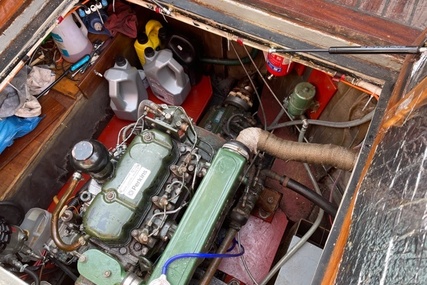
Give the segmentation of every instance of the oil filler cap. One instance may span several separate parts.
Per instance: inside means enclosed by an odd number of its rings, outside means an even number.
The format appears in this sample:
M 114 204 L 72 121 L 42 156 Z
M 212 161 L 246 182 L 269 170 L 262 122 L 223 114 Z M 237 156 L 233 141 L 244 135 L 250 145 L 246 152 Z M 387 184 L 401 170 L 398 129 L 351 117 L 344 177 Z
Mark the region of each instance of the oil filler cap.
M 112 164 L 110 160 L 108 151 L 104 145 L 98 141 L 94 140 L 84 140 L 77 143 L 73 148 L 71 152 L 71 162 L 73 166 L 76 170 L 88 173 L 94 178 L 100 181 L 102 181 L 107 178 L 110 177 L 114 169 Z

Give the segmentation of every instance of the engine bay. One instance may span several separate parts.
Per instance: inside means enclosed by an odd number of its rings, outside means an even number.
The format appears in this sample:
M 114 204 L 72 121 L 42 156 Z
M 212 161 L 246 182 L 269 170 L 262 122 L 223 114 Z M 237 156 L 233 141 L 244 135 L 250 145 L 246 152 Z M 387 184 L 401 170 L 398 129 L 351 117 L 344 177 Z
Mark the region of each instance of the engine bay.
M 318 229 L 322 227 L 325 237 L 336 214 L 346 181 L 356 163 L 359 150 L 375 107 L 375 96 L 340 83 L 331 83 L 337 93 L 323 108 L 322 117 L 314 112 L 321 104 L 314 97 L 319 88 L 303 79 L 298 73 L 289 76 L 287 95 L 278 107 L 275 97 L 267 97 L 255 83 L 255 76 L 236 81 L 223 101 L 210 107 L 197 125 L 181 106 L 170 106 L 145 100 L 139 104 L 137 121 L 121 128 L 117 135 L 117 145 L 108 149 L 100 141 L 92 139 L 77 142 L 69 152 L 69 160 L 75 171 L 61 198 L 57 201 L 53 213 L 37 208 L 29 210 L 20 226 L 2 221 L 0 262 L 13 271 L 28 272 L 30 267 L 42 271 L 42 267 L 60 267 L 77 284 L 252 284 L 267 284 L 280 268 L 310 237 Z M 268 223 L 285 212 L 289 225 L 284 225 L 279 232 L 279 240 L 292 233 L 290 226 L 306 220 L 310 226 L 299 242 L 287 252 L 267 276 L 254 278 L 247 266 L 245 283 L 230 274 L 222 272 L 221 259 L 234 259 L 245 264 L 244 253 L 250 251 L 241 240 L 239 232 L 250 219 L 260 219 Z M 328 75 L 312 70 L 311 78 L 327 82 Z M 340 122 L 333 121 L 330 117 L 346 117 Z M 251 239 L 256 238 L 257 232 L 253 230 Z M 280 246 L 276 241 L 274 252 Z M 343 115 L 333 114 L 341 110 Z
M 209 91 L 194 83 L 192 87 L 202 98 L 188 96 L 182 105 L 174 105 L 154 95 L 137 103 L 136 120 L 122 120 L 115 115 L 97 138 L 73 141 L 73 146 L 67 150 L 66 160 L 71 170 L 67 176 L 67 181 L 53 199 L 48 209 L 32 208 L 25 212 L 13 203 L 0 205 L 13 209 L 12 214 L 0 213 L 0 276 L 8 276 L 9 284 L 146 285 L 189 284 L 250 285 L 310 284 L 340 206 L 362 150 L 370 148 L 365 142 L 382 90 L 382 80 L 350 71 L 346 67 L 321 61 L 312 56 L 261 51 L 255 48 L 261 44 L 251 39 L 250 45 L 221 38 L 221 48 L 238 60 L 201 59 L 203 71 L 197 70 L 191 80 L 208 82 Z M 188 107 L 185 102 L 203 100 L 207 101 Z M 216 33 L 223 35 L 227 32 L 218 28 Z M 103 84 L 110 80 L 104 73 Z

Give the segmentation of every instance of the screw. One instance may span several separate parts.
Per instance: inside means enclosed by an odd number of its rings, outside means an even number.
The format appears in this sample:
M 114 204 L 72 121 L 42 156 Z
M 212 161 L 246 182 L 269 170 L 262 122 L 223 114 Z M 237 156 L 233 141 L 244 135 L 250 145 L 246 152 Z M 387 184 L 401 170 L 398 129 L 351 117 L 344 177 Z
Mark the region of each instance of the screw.
M 104 277 L 109 278 L 111 276 L 112 272 L 109 270 L 108 270 L 104 272 Z
M 268 196 L 267 201 L 269 204 L 273 204 L 274 200 L 274 198 L 273 197 L 269 197 Z
M 81 255 L 79 259 L 79 262 L 84 263 L 87 261 L 87 257 L 85 255 Z
M 143 134 L 143 138 L 144 142 L 150 142 L 154 139 L 154 135 L 150 132 L 146 132 Z
M 110 191 L 106 193 L 105 199 L 109 202 L 113 201 L 115 198 L 115 193 L 112 191 Z

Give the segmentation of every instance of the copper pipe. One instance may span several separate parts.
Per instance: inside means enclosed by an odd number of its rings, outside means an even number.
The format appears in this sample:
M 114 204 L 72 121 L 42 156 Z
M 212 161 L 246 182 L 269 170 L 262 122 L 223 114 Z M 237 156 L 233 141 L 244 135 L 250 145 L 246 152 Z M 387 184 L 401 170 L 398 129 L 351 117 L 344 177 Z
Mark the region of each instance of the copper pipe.
M 205 273 L 202 280 L 201 279 L 200 285 L 209 285 L 216 271 L 219 266 L 222 259 L 223 258 L 216 258 L 214 259 L 213 259 Z M 238 231 L 232 228 L 229 228 L 224 239 L 219 247 L 217 252 L 218 254 L 222 254 L 226 252 L 230 246 L 237 232 Z
M 53 240 L 59 249 L 66 251 L 73 251 L 79 248 L 81 244 L 79 240 L 71 244 L 67 244 L 63 242 L 60 236 L 58 226 L 58 221 L 60 217 L 60 213 L 66 202 L 74 192 L 78 184 L 81 179 L 81 175 L 78 171 L 73 174 L 73 178 L 68 188 L 56 206 L 54 211 L 53 211 L 51 223 L 51 235 Z

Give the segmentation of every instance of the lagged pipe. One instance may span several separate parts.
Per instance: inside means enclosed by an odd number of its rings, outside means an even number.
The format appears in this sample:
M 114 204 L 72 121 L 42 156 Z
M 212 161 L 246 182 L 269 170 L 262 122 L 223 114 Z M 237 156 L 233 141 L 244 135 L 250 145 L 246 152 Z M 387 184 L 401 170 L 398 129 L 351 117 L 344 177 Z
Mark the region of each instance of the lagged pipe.
M 254 153 L 258 150 L 263 151 L 277 158 L 285 160 L 291 160 L 310 163 L 330 165 L 345 170 L 351 171 L 356 163 L 357 153 L 341 146 L 310 143 L 304 143 L 284 140 L 277 137 L 271 133 L 258 128 L 247 128 L 240 132 L 240 133 L 236 140 L 246 145 Z

